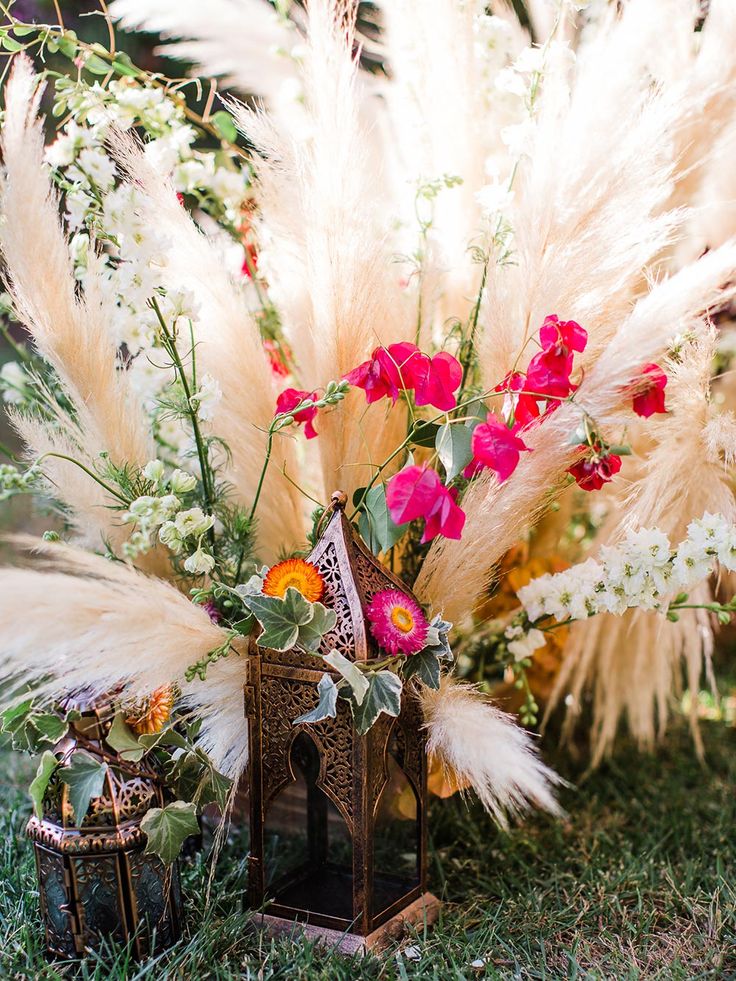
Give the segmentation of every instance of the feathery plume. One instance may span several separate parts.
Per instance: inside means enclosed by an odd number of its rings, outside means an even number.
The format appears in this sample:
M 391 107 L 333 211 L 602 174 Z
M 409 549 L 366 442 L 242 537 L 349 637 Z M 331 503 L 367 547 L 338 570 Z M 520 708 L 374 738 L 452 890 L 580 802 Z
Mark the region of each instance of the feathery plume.
M 300 385 L 309 391 L 345 373 L 367 358 L 374 346 L 413 338 L 415 311 L 401 292 L 380 204 L 384 200 L 370 134 L 362 120 L 355 94 L 357 65 L 353 54 L 354 8 L 344 0 L 314 0 L 309 6 L 307 41 L 303 57 L 304 102 L 308 131 L 306 140 L 280 130 L 277 120 L 240 106 L 231 106 L 241 128 L 258 148 L 260 156 L 254 161 L 263 229 L 261 257 L 300 373 Z M 339 414 L 323 414 L 320 444 L 323 484 L 319 492 L 324 499 L 338 485 L 350 493 L 372 476 L 371 464 L 380 463 L 403 438 L 406 417 L 394 409 L 384 420 L 381 407 L 364 408 L 363 400 L 355 393 L 343 402 Z M 345 461 L 358 461 L 366 466 L 343 467 Z
M 185 680 L 185 669 L 225 642 L 227 633 L 212 623 L 208 614 L 167 583 L 147 577 L 121 563 L 114 563 L 73 547 L 22 538 L 14 539 L 21 548 L 36 550 L 35 568 L 0 568 L 0 700 L 4 708 L 20 696 L 15 683 L 30 684 L 38 698 L 51 703 L 62 690 L 88 690 L 93 697 L 120 686 L 122 697 L 143 698 L 159 687 L 174 682 L 180 687 L 185 704 L 202 719 L 201 742 L 212 753 L 214 765 L 229 776 L 237 777 L 247 761 L 247 740 L 242 701 L 243 670 L 236 654 L 209 667 L 207 682 Z M 29 614 L 33 610 L 43 610 L 43 617 Z
M 475 688 L 445 677 L 438 691 L 422 687 L 421 698 L 428 738 L 428 751 L 461 780 L 471 784 L 485 807 L 502 827 L 508 827 L 508 818 L 518 817 L 534 806 L 558 816 L 563 813 L 554 796 L 553 787 L 564 783 L 561 778 L 541 762 L 530 737 L 512 718 L 496 708 Z
M 50 185 L 43 160 L 43 133 L 37 112 L 42 90 L 26 56 L 18 56 L 6 88 L 6 110 L 1 142 L 5 170 L 1 181 L 3 220 L 0 226 L 0 244 L 14 309 L 30 333 L 39 352 L 53 367 L 74 408 L 75 420 L 61 412 L 58 420 L 65 435 L 44 434 L 41 426 L 15 418 L 20 433 L 28 437 L 35 452 L 45 444 L 76 443 L 74 455 L 93 470 L 101 452 L 107 451 L 115 462 L 142 465 L 154 455 L 145 419 L 118 361 L 116 348 L 105 327 L 109 314 L 101 276 L 92 259 L 83 297 L 78 297 L 67 240 L 60 223 L 57 198 Z M 115 501 L 91 489 L 82 495 L 80 516 L 92 517 L 90 502 L 100 507 L 87 530 L 100 543 L 99 534 L 116 536 L 114 515 L 104 512 Z M 55 495 L 74 510 L 80 485 L 72 464 L 53 466 Z

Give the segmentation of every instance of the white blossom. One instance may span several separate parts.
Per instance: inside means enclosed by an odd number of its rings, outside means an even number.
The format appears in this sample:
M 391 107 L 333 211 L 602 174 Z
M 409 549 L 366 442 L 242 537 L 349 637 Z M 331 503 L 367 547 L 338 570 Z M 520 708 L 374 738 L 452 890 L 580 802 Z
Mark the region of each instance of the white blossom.
M 195 552 L 186 559 L 184 563 L 184 567 L 186 571 L 193 575 L 208 574 L 212 571 L 215 565 L 215 559 L 208 553 L 199 547 Z
M 169 482 L 171 489 L 174 494 L 184 494 L 190 492 L 195 489 L 197 481 L 195 476 L 187 472 L 180 469 L 175 469 L 171 475 Z
M 191 537 L 198 537 L 202 535 L 214 525 L 214 517 L 210 515 L 205 515 L 203 511 L 198 506 L 190 509 L 179 512 L 176 517 L 175 522 L 176 528 L 180 536 L 184 539 Z

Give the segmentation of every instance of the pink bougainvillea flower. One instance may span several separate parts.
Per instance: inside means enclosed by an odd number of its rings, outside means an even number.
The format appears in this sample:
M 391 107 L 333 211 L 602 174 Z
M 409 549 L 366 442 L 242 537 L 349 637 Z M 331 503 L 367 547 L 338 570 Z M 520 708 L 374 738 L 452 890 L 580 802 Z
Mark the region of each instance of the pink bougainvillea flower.
M 494 391 L 506 393 L 503 401 L 502 412 L 507 422 L 511 420 L 520 427 L 524 427 L 539 417 L 540 413 L 539 401 L 536 397 L 525 392 L 526 380 L 525 375 L 519 372 L 509 372 L 504 380 L 495 387 Z
M 589 491 L 598 490 L 605 484 L 611 481 L 614 475 L 620 471 L 622 463 L 621 457 L 615 454 L 601 452 L 595 448 L 593 454 L 580 460 L 566 471 L 573 475 L 579 487 L 584 490 Z
M 310 392 L 288 388 L 278 396 L 276 407 L 276 414 L 289 413 L 302 401 L 306 399 L 316 400 L 319 396 L 317 392 Z M 307 439 L 312 439 L 318 435 L 313 423 L 318 411 L 316 407 L 311 407 L 294 413 L 294 418 L 297 423 L 305 423 L 304 432 Z
M 539 338 L 543 351 L 549 351 L 556 348 L 564 348 L 566 354 L 572 351 L 579 352 L 584 351 L 587 344 L 588 335 L 586 330 L 574 321 L 560 321 L 556 315 L 551 315 L 546 317 L 539 333 Z
M 667 376 L 658 364 L 649 363 L 642 370 L 641 376 L 636 382 L 636 393 L 633 398 L 633 409 L 637 415 L 647 418 L 656 413 L 666 413 L 665 398 L 665 389 L 668 381 Z
M 401 390 L 414 387 L 417 377 L 423 377 L 424 368 L 420 361 L 425 357 L 414 344 L 402 342 L 384 347 L 380 347 L 374 350 L 370 359 L 349 372 L 344 377 L 350 384 L 364 389 L 368 404 L 377 401 L 384 397 L 390 397 L 395 403 Z
M 499 482 L 505 481 L 514 471 L 518 464 L 521 452 L 531 450 L 516 433 L 519 427 L 509 428 L 500 420 L 490 417 L 487 421 L 478 425 L 473 432 L 471 445 L 474 460 L 470 466 L 477 465 L 474 472 L 479 468 L 486 467 L 492 469 L 497 475 Z
M 567 397 L 573 389 L 570 377 L 573 366 L 573 355 L 560 352 L 555 347 L 547 351 L 538 352 L 531 360 L 527 369 L 527 375 L 525 389 L 539 397 L 558 399 Z
M 455 501 L 455 496 L 443 485 L 439 475 L 425 464 L 409 466 L 392 477 L 387 486 L 386 497 L 387 506 L 392 519 L 397 525 L 419 519 L 426 520 L 422 542 L 426 542 L 440 534 L 447 538 L 460 539 L 465 521 L 465 514 Z
M 245 242 L 244 247 L 245 252 L 241 270 L 242 275 L 247 278 L 252 278 L 253 274 L 256 270 L 258 265 L 258 253 L 254 244 Z
M 383 590 L 375 594 L 366 609 L 366 614 L 372 634 L 380 646 L 392 655 L 410 655 L 419 651 L 425 646 L 429 624 L 419 604 L 401 590 L 392 588 Z
M 414 373 L 415 401 L 417 406 L 430 405 L 442 411 L 447 411 L 455 407 L 457 403 L 454 393 L 462 382 L 462 367 L 456 358 L 446 352 L 441 352 L 430 359 L 425 355 L 421 355 L 422 361 L 418 361 Z M 421 369 L 426 367 L 426 372 L 420 376 Z

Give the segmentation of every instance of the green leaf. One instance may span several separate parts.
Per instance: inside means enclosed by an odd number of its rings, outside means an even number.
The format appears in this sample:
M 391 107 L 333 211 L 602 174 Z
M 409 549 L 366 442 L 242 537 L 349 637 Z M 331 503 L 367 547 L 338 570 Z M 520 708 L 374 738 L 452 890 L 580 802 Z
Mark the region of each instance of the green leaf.
M 172 863 L 178 855 L 185 840 L 191 835 L 199 834 L 196 804 L 176 800 L 162 808 L 153 808 L 142 818 L 141 827 L 147 837 L 145 853 L 154 854 L 161 858 L 166 864 Z
M 111 64 L 94 54 L 90 54 L 84 61 L 84 68 L 92 74 L 100 76 L 108 74 L 111 70 Z M 62 51 L 65 55 L 63 40 L 60 46 Z
M 122 713 L 116 713 L 113 723 L 106 737 L 106 742 L 125 760 L 136 762 L 140 761 L 146 750 L 130 727 L 126 723 Z
M 34 711 L 32 700 L 27 700 L 6 710 L 0 717 L 0 730 L 10 734 L 12 747 L 18 751 L 36 753 L 49 744 L 53 745 L 60 740 L 67 730 L 67 722 L 56 713 Z
M 0 43 L 4 49 L 10 52 L 17 52 L 24 49 L 24 45 L 16 40 L 6 35 L 0 38 Z
M 364 540 L 374 554 L 387 551 L 401 538 L 408 528 L 408 524 L 399 525 L 395 524 L 388 510 L 384 485 L 380 484 L 370 489 L 365 498 L 359 520 L 359 531 Z
M 352 691 L 353 698 L 358 707 L 362 704 L 369 687 L 366 677 L 355 664 L 338 651 L 334 650 L 323 656 L 323 660 L 337 671 L 348 683 Z
M 296 718 L 293 722 L 294 726 L 304 723 L 315 723 L 327 718 L 335 718 L 337 713 L 337 701 L 338 689 L 331 677 L 325 672 L 317 685 L 319 697 L 317 705 L 310 711 Z
M 390 716 L 396 717 L 400 714 L 401 704 L 402 681 L 397 675 L 389 671 L 380 671 L 370 676 L 368 690 L 360 705 L 351 700 L 354 719 L 358 733 L 362 735 L 368 731 L 382 712 Z
M 447 482 L 451 481 L 471 462 L 473 455 L 471 449 L 472 432 L 467 426 L 447 423 L 438 429 L 435 445 L 440 461 L 445 469 Z
M 111 67 L 119 74 L 131 77 L 136 77 L 141 73 L 133 64 L 129 55 L 125 52 L 117 52 Z
M 316 652 L 324 635 L 334 629 L 337 621 L 337 617 L 335 612 L 326 608 L 322 603 L 313 603 L 313 617 L 310 622 L 299 626 L 298 645 L 307 651 Z
M 423 421 L 418 421 L 415 425 L 410 435 L 411 442 L 418 446 L 434 448 L 438 431 L 440 427 L 436 424 Z
M 299 628 L 312 620 L 314 613 L 312 606 L 295 588 L 289 586 L 283 599 L 261 595 L 247 596 L 245 600 L 264 630 L 258 638 L 258 646 L 270 648 L 277 651 L 285 651 L 294 647 L 299 637 Z
M 40 818 L 43 816 L 43 799 L 52 775 L 59 764 L 55 756 L 52 752 L 47 750 L 43 754 L 39 762 L 35 777 L 29 787 L 29 794 L 33 802 L 34 813 Z
M 62 767 L 60 775 L 62 780 L 69 788 L 69 799 L 77 824 L 81 824 L 87 812 L 90 800 L 101 795 L 104 785 L 104 780 L 108 770 L 107 764 L 98 760 L 84 750 L 77 750 L 72 754 L 69 766 Z
M 220 137 L 228 142 L 233 143 L 237 142 L 238 131 L 232 116 L 226 110 L 220 110 L 212 115 L 210 120 L 215 130 Z
M 12 28 L 12 33 L 19 37 L 28 36 L 39 31 L 36 26 L 28 25 L 24 26 L 20 25 L 14 25 Z
M 440 686 L 440 664 L 438 656 L 432 649 L 426 648 L 412 655 L 408 656 L 403 667 L 403 676 L 405 681 L 417 676 L 421 682 L 428 687 L 437 690 Z
M 149 750 L 159 745 L 163 745 L 180 749 L 188 749 L 188 744 L 186 739 L 170 725 L 157 733 L 149 734 L 143 734 L 138 737 L 138 742 L 145 750 Z
M 78 52 L 78 43 L 76 34 L 72 31 L 70 31 L 57 41 L 58 48 L 64 56 L 70 59 L 75 58 Z

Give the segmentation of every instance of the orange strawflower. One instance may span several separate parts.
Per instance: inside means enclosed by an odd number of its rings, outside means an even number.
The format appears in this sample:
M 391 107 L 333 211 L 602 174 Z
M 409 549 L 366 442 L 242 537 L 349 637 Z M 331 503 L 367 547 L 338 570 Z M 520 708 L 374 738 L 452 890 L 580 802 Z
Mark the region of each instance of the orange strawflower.
M 159 733 L 170 717 L 174 702 L 174 693 L 171 687 L 165 686 L 155 690 L 150 697 L 146 699 L 129 712 L 125 720 L 128 726 L 138 735 L 147 735 Z
M 317 602 L 322 598 L 324 591 L 324 581 L 318 570 L 313 564 L 298 558 L 293 558 L 281 562 L 273 566 L 269 571 L 264 581 L 263 592 L 267 596 L 283 597 L 289 587 L 297 589 L 309 602 Z

